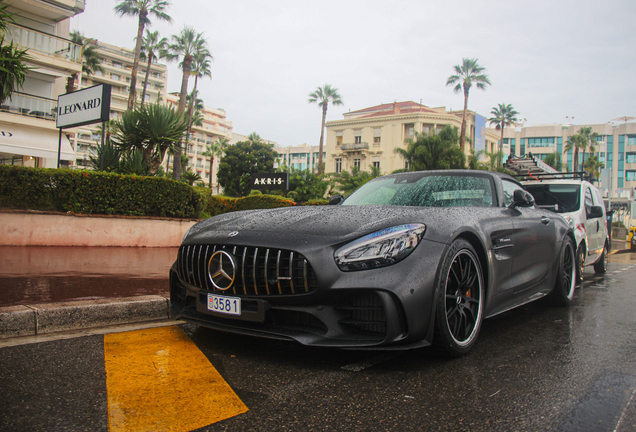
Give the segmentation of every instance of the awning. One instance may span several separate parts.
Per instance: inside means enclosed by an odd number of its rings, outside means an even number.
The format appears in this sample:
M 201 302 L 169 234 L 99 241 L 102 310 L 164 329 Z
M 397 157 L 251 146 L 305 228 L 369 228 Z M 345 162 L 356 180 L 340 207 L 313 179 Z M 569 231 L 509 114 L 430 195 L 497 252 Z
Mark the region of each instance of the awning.
M 54 130 L 36 129 L 13 124 L 0 123 L 0 153 L 4 153 L 44 158 L 58 159 L 58 131 Z M 62 142 L 60 160 L 73 161 L 77 158 L 65 133 L 62 133 Z

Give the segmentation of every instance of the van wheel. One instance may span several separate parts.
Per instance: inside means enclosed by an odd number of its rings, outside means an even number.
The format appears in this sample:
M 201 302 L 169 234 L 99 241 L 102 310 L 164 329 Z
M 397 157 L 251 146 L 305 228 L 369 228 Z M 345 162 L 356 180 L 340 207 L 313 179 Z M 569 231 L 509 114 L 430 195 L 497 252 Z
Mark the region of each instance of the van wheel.
M 579 246 L 577 250 L 576 259 L 576 283 L 582 283 L 583 279 L 584 272 L 585 266 L 585 254 L 584 243 L 582 242 Z
M 595 273 L 606 273 L 608 265 L 608 260 L 609 256 L 607 248 L 607 243 L 605 243 L 601 258 L 594 264 L 594 267 Z

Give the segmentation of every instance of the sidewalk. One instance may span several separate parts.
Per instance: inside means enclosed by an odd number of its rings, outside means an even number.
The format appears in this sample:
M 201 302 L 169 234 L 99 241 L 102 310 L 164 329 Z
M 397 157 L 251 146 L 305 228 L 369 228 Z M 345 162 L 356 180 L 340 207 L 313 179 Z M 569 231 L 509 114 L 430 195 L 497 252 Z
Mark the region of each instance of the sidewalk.
M 122 291 L 129 293 L 140 285 L 139 273 L 152 273 L 147 260 L 142 260 L 143 269 L 135 268 L 133 263 L 128 263 L 122 271 L 121 266 L 116 268 L 106 268 L 103 261 L 97 266 L 81 266 L 85 276 L 92 275 L 96 280 L 103 279 L 99 287 L 111 287 L 111 291 L 98 293 L 101 298 L 63 301 L 49 301 L 57 296 L 50 293 L 38 292 L 37 282 L 33 288 L 35 292 L 28 293 L 33 297 L 48 300 L 31 303 L 23 302 L 17 305 L 0 307 L 0 339 L 23 336 L 28 336 L 124 324 L 142 323 L 169 320 L 169 296 L 167 289 L 159 287 L 158 292 L 152 295 L 121 295 L 121 284 L 107 283 L 115 280 L 126 281 L 130 286 Z M 36 250 L 19 250 L 22 248 L 13 248 L 9 250 L 16 264 L 19 260 L 20 271 L 29 272 L 24 267 L 24 253 L 31 253 Z M 611 254 L 630 252 L 628 241 L 613 240 Z M 8 269 L 6 263 L 12 260 L 6 258 L 2 262 L 4 268 L 0 272 L 0 278 L 4 276 L 3 283 L 12 280 L 7 274 L 11 272 L 17 273 L 15 264 L 12 270 Z M 166 264 L 168 269 L 171 262 L 166 263 L 155 259 L 154 271 L 162 275 Z M 57 271 L 56 275 L 60 276 L 60 260 L 58 256 L 49 263 L 51 268 Z M 38 262 L 40 274 L 47 269 L 43 262 Z M 40 290 L 51 290 L 51 286 L 45 284 Z M 0 297 L 6 294 L 5 288 L 0 288 Z M 147 249 L 146 254 L 151 255 L 157 252 Z M 124 253 L 140 253 L 128 250 Z M 169 273 L 165 268 L 166 281 Z M 118 252 L 110 248 L 109 253 Z M 84 255 L 85 262 L 89 255 Z M 168 253 L 168 260 L 172 259 Z

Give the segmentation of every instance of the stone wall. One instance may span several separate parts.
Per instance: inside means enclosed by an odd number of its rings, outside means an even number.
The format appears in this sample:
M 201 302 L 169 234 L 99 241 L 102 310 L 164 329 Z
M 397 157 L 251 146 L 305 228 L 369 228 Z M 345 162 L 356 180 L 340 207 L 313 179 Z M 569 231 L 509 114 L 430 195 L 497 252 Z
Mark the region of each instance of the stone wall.
M 198 221 L 165 218 L 67 214 L 48 212 L 0 210 L 0 246 L 108 246 L 131 247 L 178 247 L 183 236 L 188 228 Z

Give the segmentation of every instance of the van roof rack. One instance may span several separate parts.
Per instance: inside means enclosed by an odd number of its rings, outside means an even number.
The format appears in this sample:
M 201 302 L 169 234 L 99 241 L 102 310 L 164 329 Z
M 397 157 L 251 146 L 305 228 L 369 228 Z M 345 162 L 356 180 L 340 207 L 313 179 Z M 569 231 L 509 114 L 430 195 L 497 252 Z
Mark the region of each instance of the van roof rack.
M 589 174 L 583 171 L 579 172 L 561 172 L 553 168 L 531 153 L 520 157 L 512 156 L 505 162 L 504 167 L 513 172 L 515 177 L 520 181 L 533 180 L 539 181 L 549 179 L 590 180 Z

